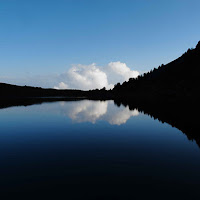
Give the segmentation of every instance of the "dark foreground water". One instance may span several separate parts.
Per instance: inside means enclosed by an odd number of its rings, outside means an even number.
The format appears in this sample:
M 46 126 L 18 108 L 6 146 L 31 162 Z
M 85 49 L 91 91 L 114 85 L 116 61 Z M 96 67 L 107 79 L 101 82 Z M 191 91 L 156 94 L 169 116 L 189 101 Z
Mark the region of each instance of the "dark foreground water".
M 118 107 L 114 105 L 113 101 L 85 101 L 46 103 L 39 105 L 34 105 L 26 107 L 13 107 L 0 110 L 0 196 L 18 196 L 25 195 L 29 200 L 32 196 L 37 199 L 45 199 L 52 197 L 59 199 L 132 199 L 135 197 L 138 199 L 148 199 L 152 198 L 163 199 L 183 199 L 188 198 L 193 199 L 199 197 L 200 175 L 200 149 L 194 141 L 189 141 L 183 133 L 177 129 L 153 119 L 146 115 L 139 113 L 137 109 L 131 110 L 127 107 Z

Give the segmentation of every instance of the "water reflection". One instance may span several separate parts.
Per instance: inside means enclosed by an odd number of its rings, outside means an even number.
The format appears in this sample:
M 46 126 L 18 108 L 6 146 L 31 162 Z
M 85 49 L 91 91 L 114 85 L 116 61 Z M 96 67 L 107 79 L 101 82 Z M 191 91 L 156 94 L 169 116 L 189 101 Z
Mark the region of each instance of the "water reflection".
M 151 197 L 155 197 L 155 192 L 158 196 L 162 200 L 163 194 L 168 194 L 167 199 L 180 199 L 187 195 L 182 192 L 187 192 L 188 199 L 196 199 L 192 197 L 199 195 L 198 191 L 200 183 L 200 162 L 199 158 L 200 154 L 198 147 L 194 142 L 188 141 L 187 137 L 177 129 L 170 126 L 169 124 L 160 122 L 139 111 L 133 106 L 131 111 L 126 103 L 118 107 L 111 101 L 63 101 L 51 103 L 44 103 L 40 105 L 13 107 L 0 110 L 0 189 L 5 194 L 15 194 L 27 192 L 29 196 L 35 193 L 38 197 L 42 192 L 45 196 L 45 199 L 53 194 L 56 195 L 56 200 L 60 194 L 67 199 L 106 199 L 120 199 L 147 199 Z M 152 111 L 156 111 L 155 107 L 151 107 Z
M 137 116 L 139 115 L 139 113 L 137 109 L 135 109 L 132 111 L 131 112 L 127 106 L 126 108 L 124 108 L 115 112 L 116 113 L 110 114 L 110 115 L 108 120 L 110 124 L 121 125 L 121 124 L 125 124 L 130 117 Z
M 120 106 L 119 108 L 115 106 L 114 105 L 112 101 L 95 101 L 83 100 L 85 101 L 67 102 L 60 102 L 61 109 L 60 110 L 61 113 L 66 115 L 67 116 L 75 122 L 79 123 L 82 122 L 90 122 L 94 124 L 95 123 L 99 120 L 107 121 L 109 123 L 113 125 L 118 125 L 125 124 L 130 117 L 134 116 L 138 116 L 139 114 L 138 110 L 135 109 L 131 111 L 128 107 Z
M 58 112 L 61 114 L 66 116 L 76 123 L 84 122 L 88 122 L 95 123 L 101 120 L 105 120 L 111 124 L 118 125 L 125 124 L 131 116 L 138 116 L 140 112 L 157 119 L 163 123 L 166 122 L 172 126 L 177 128 L 187 135 L 188 139 L 193 141 L 195 140 L 200 147 L 200 137 L 197 131 L 199 126 L 199 121 L 197 117 L 190 117 L 194 115 L 194 109 L 198 113 L 198 108 L 199 106 L 195 103 L 185 104 L 185 102 L 165 102 L 155 103 L 151 101 L 145 101 L 145 103 L 140 101 L 128 99 L 116 99 L 113 101 L 91 101 L 78 99 L 64 98 L 65 99 L 59 98 L 30 98 L 26 99 L 11 99 L 7 100 L 5 99 L 0 101 L 0 109 L 8 108 L 16 106 L 30 106 L 36 109 L 36 107 L 32 105 L 41 104 L 43 105 L 38 107 L 40 113 L 43 109 L 46 113 L 52 111 L 53 113 Z M 117 110 L 113 104 L 113 103 L 119 107 Z M 51 106 L 49 106 L 45 103 L 51 103 Z
M 108 102 L 104 101 L 93 101 L 83 100 L 85 101 L 72 102 L 68 103 L 64 102 L 61 102 L 62 110 L 65 114 L 75 122 L 89 122 L 94 123 L 102 117 L 106 115 L 107 112 Z

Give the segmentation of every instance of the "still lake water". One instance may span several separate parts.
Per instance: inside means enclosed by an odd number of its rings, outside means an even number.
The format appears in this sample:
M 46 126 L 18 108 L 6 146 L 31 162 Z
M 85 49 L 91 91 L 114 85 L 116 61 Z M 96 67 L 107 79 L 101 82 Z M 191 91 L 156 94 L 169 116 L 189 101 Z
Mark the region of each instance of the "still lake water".
M 54 195 L 58 196 L 61 194 L 70 199 L 91 199 L 105 199 L 105 197 L 116 199 L 116 198 L 127 199 L 131 197 L 156 197 L 161 198 L 174 197 L 197 197 L 200 180 L 200 150 L 195 141 L 189 141 L 186 136 L 182 132 L 166 123 L 162 123 L 138 111 L 137 109 L 133 110 L 123 106 L 117 107 L 113 101 L 96 101 L 82 100 L 84 101 L 63 102 L 45 103 L 38 105 L 5 108 L 0 110 L 0 186 L 1 194 L 7 195 L 24 193 L 33 194 Z

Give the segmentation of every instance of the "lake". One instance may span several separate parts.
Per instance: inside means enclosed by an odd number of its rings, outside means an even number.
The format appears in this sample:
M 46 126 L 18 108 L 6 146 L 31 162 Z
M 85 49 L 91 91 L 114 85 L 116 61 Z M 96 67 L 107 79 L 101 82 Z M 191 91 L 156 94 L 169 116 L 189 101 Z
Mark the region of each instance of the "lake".
M 176 198 L 194 198 L 198 196 L 198 192 L 200 181 L 200 150 L 195 141 L 188 140 L 187 136 L 179 130 L 166 123 L 162 123 L 135 109 L 130 110 L 129 107 L 115 105 L 113 101 L 96 101 L 83 100 L 79 101 L 63 101 L 26 106 L 12 107 L 0 109 L 0 181 L 1 195 L 7 196 L 12 195 L 28 195 L 28 199 L 33 196 L 56 197 L 62 196 L 66 199 L 131 199 L 134 197 L 145 198 L 152 197 L 160 199 Z

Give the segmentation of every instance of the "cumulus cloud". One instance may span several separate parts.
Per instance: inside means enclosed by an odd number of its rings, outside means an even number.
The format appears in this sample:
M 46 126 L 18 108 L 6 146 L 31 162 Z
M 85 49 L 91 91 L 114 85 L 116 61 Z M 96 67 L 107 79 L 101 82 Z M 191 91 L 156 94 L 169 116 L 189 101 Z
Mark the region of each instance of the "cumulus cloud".
M 119 62 L 110 62 L 108 65 L 108 66 L 112 71 L 112 72 L 116 73 L 116 74 L 121 76 L 124 80 L 124 81 L 128 81 L 130 77 L 131 78 L 136 78 L 139 74 L 139 72 L 137 71 L 133 71 L 128 67 L 127 66 L 125 63 L 122 63 L 118 61 Z
M 98 66 L 94 63 L 89 65 L 83 65 L 79 64 L 77 65 L 73 65 L 67 72 L 60 75 L 60 77 L 61 81 L 53 88 L 60 89 L 69 89 L 67 88 L 76 89 L 88 90 L 91 89 L 100 89 L 104 87 L 108 89 L 112 89 L 117 82 L 122 82 L 126 81 L 130 78 L 134 78 L 138 76 L 139 72 L 131 70 L 125 63 L 122 63 L 118 61 L 119 62 L 111 62 L 106 66 L 102 67 Z
M 56 87 L 55 85 L 54 89 L 68 89 L 69 88 L 68 85 L 63 82 L 60 82 L 58 86 Z
M 107 75 L 106 73 L 102 71 L 99 67 L 97 67 L 95 63 L 92 64 L 87 66 L 83 65 L 76 65 L 69 69 L 69 70 L 67 73 L 67 77 L 69 80 L 71 85 L 79 89 L 93 89 L 97 88 L 100 89 L 104 87 L 108 88 L 112 87 L 112 86 L 108 84 Z

